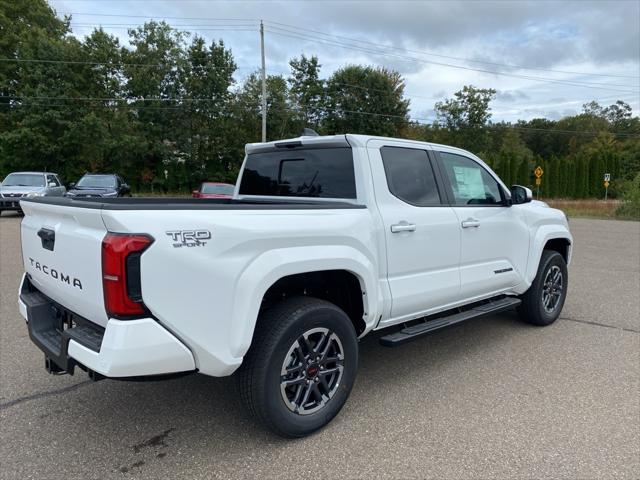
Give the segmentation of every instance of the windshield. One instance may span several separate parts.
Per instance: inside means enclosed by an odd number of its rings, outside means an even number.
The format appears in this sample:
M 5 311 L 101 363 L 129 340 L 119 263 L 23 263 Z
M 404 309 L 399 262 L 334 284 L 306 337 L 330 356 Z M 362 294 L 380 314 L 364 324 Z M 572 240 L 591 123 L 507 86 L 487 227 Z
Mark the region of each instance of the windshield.
M 115 177 L 107 175 L 84 175 L 79 181 L 75 187 L 82 188 L 116 188 L 116 182 Z
M 45 186 L 44 180 L 44 176 L 41 174 L 32 174 L 14 173 L 7 176 L 2 183 L 2 186 L 20 186 L 41 187 Z
M 278 150 L 251 154 L 247 156 L 240 187 L 240 195 L 283 196 L 333 198 L 352 199 L 356 198 L 356 188 L 352 153 L 351 148 L 316 148 L 310 149 Z
M 201 189 L 201 193 L 208 194 L 229 195 L 233 195 L 234 187 L 233 185 L 221 184 L 203 184 Z

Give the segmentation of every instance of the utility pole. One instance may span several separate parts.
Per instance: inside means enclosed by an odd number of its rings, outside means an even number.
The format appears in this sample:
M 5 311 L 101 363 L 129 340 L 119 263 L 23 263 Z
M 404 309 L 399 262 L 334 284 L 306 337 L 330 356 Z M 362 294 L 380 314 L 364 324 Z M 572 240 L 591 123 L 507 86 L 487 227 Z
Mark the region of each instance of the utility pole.
M 262 96 L 261 102 L 262 112 L 262 143 L 266 142 L 266 127 L 267 113 L 266 90 L 266 74 L 265 59 L 264 36 L 264 28 L 262 20 L 260 22 L 260 30 L 261 52 L 261 62 Z

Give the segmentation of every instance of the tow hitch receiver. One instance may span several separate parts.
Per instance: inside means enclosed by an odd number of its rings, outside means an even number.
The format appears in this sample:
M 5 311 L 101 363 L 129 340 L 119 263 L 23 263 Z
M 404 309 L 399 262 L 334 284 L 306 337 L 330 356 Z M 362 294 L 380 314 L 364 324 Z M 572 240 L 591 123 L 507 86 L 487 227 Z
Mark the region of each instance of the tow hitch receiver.
M 45 356 L 45 367 L 48 373 L 49 373 L 53 375 L 62 375 L 67 374 L 69 373 L 65 370 L 61 368 L 52 360 L 48 357 Z

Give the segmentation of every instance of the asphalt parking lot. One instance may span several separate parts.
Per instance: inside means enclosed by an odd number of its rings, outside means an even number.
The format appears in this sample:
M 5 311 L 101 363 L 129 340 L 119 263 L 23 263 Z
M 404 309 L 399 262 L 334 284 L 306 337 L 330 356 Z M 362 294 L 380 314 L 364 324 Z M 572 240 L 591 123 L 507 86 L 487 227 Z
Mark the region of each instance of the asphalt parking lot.
M 570 222 L 576 245 L 570 273 L 570 292 L 561 319 L 549 328 L 538 328 L 518 323 L 514 314 L 499 315 L 451 329 L 393 350 L 379 346 L 374 335 L 362 341 L 360 375 L 345 409 L 326 429 L 308 438 L 294 441 L 281 440 L 255 426 L 239 404 L 231 379 L 215 379 L 197 375 L 162 382 L 140 383 L 105 380 L 93 384 L 82 371 L 73 376 L 52 376 L 45 373 L 42 353 L 31 343 L 16 304 L 16 294 L 22 270 L 19 239 L 19 217 L 4 212 L 0 222 L 0 478 L 243 478 L 252 477 L 305 478 L 579 478 L 640 477 L 640 223 L 575 219 Z

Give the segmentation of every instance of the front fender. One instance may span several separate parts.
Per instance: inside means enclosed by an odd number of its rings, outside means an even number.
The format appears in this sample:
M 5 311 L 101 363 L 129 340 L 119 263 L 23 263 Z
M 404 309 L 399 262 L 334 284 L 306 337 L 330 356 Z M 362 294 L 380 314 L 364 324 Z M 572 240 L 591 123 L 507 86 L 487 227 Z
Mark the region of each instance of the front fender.
M 529 250 L 529 256 L 527 264 L 527 268 L 525 280 L 530 286 L 536 275 L 544 247 L 549 240 L 558 239 L 565 239 L 569 241 L 567 264 L 569 264 L 571 259 L 571 254 L 573 242 L 573 238 L 570 232 L 564 225 L 556 224 L 539 226 L 535 234 L 531 239 L 531 244 Z
M 365 333 L 373 328 L 375 321 L 382 309 L 382 296 L 373 273 L 378 270 L 364 254 L 352 247 L 346 246 L 308 246 L 270 250 L 260 255 L 246 267 L 238 278 L 234 289 L 232 324 L 230 343 L 230 354 L 237 358 L 244 356 L 250 346 L 262 299 L 269 288 L 281 278 L 291 275 L 318 271 L 335 270 L 345 270 L 355 274 L 359 280 L 363 294 Z

